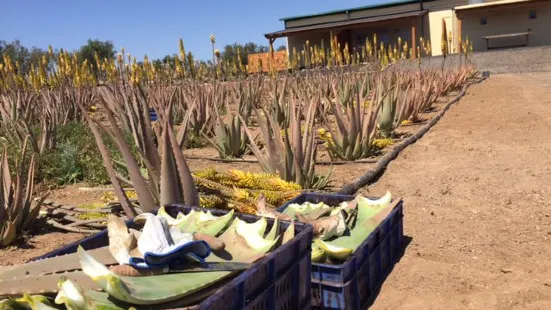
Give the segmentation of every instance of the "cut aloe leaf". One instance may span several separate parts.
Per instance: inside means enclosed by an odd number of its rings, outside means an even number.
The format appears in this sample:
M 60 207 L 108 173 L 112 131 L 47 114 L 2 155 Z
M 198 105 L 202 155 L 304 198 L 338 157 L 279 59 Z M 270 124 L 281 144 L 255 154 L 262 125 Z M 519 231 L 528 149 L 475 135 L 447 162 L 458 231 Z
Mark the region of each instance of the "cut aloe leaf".
M 312 262 L 316 262 L 319 263 L 325 261 L 325 253 L 324 249 L 323 249 L 316 244 L 314 243 L 312 246 L 311 258 Z
M 189 296 L 235 273 L 229 272 L 202 272 L 179 274 L 169 274 L 145 277 L 129 277 L 119 276 L 110 271 L 107 267 L 97 261 L 79 246 L 78 253 L 83 272 L 93 279 L 99 286 L 113 298 L 126 303 L 140 305 L 156 305 Z M 278 237 L 271 241 L 262 237 L 267 223 L 265 219 L 250 224 L 235 218 L 230 227 L 218 238 L 226 245 L 225 250 L 227 254 L 216 255 L 212 253 L 205 260 L 212 262 L 229 261 L 250 263 L 256 261 L 272 248 L 277 241 Z
M 64 304 L 68 308 L 66 309 L 83 310 L 88 309 L 88 306 L 92 306 L 89 302 L 84 296 L 80 289 L 71 281 L 66 279 L 62 279 L 59 284 L 59 291 L 55 299 L 55 304 Z
M 30 295 L 25 293 L 22 298 L 12 299 L 5 303 L 0 303 L 0 309 L 21 309 L 42 310 L 55 310 L 55 308 L 51 307 L 49 301 L 46 296 L 38 295 Z
M 255 232 L 260 235 L 264 235 L 265 231 L 267 227 L 267 220 L 263 217 L 256 222 L 252 223 L 248 223 L 239 219 L 235 219 L 239 225 L 245 226 L 249 227 L 246 229 L 251 232 Z
M 295 234 L 295 228 L 294 221 L 291 221 L 290 225 L 288 227 L 284 233 L 283 235 L 282 244 L 284 244 L 294 238 Z
M 310 221 L 315 220 L 328 213 L 331 211 L 331 207 L 327 205 L 322 202 L 316 204 L 309 202 L 305 202 L 302 204 L 291 204 L 282 212 L 288 215 L 292 217 L 292 218 L 296 218 L 296 214 L 302 215 L 305 219 Z
M 339 237 L 343 235 L 347 230 L 347 226 L 344 217 L 343 212 L 341 212 L 332 216 L 321 218 L 310 223 L 314 226 L 314 235 L 323 240 L 326 240 L 335 237 Z
M 182 232 L 186 232 L 190 233 L 199 232 L 214 236 L 218 235 L 224 228 L 226 228 L 233 217 L 235 211 L 231 210 L 230 212 L 222 216 L 217 217 L 213 215 L 210 211 L 204 212 L 194 212 L 186 223 L 178 225 Z
M 274 222 L 271 229 L 266 236 L 265 239 L 268 240 L 272 241 L 275 240 L 279 227 L 279 223 L 277 218 L 275 218 Z
M 350 231 L 349 235 L 342 236 L 333 240 L 325 242 L 331 245 L 342 248 L 347 248 L 355 250 L 386 217 L 390 213 L 394 207 L 394 204 L 390 204 L 392 198 L 390 192 L 387 192 L 383 197 L 377 200 L 371 200 L 367 198 L 359 196 L 356 199 L 358 203 L 358 214 L 356 223 Z
M 158 217 L 161 217 L 166 219 L 168 224 L 171 226 L 175 226 L 180 224 L 182 219 L 180 216 L 181 213 L 178 214 L 177 218 L 174 218 L 167 213 L 165 207 L 163 206 L 161 206 L 158 211 L 157 214 Z
M 108 294 L 92 290 L 83 291 L 82 289 L 69 280 L 61 280 L 59 285 L 60 289 L 55 299 L 55 303 L 60 305 L 64 304 L 67 309 L 72 310 L 88 310 L 92 309 L 99 310 L 124 310 L 133 308 L 131 305 L 122 303 L 118 306 L 113 299 L 110 299 Z
M 334 258 L 340 260 L 345 260 L 352 254 L 353 250 L 353 249 L 349 248 L 345 248 L 332 245 L 319 239 L 315 239 L 314 242 L 324 253 L 326 255 L 332 258 Z
M 101 286 L 104 291 L 114 298 L 118 300 L 132 304 L 141 305 L 154 305 L 178 299 L 193 293 L 231 274 L 230 272 L 203 272 L 179 274 L 169 274 L 156 276 L 140 277 L 125 277 L 119 276 L 108 270 L 106 266 L 98 262 L 90 255 L 79 246 L 78 252 L 83 271 Z
M 254 223 L 250 224 L 243 221 L 239 219 L 235 219 L 235 230 L 236 234 L 242 238 L 244 238 L 248 246 L 259 252 L 264 253 L 269 251 L 276 243 L 278 238 L 274 238 L 274 240 L 265 239 L 262 237 L 266 227 L 265 226 L 261 229 Z M 263 218 L 263 223 L 267 224 L 266 220 Z
M 372 200 L 366 197 L 365 197 L 358 195 L 356 198 L 358 205 L 359 208 L 368 207 L 370 207 L 377 210 L 377 209 L 381 209 L 389 205 L 391 201 L 392 197 L 392 194 L 388 191 L 387 191 L 384 196 L 376 200 Z

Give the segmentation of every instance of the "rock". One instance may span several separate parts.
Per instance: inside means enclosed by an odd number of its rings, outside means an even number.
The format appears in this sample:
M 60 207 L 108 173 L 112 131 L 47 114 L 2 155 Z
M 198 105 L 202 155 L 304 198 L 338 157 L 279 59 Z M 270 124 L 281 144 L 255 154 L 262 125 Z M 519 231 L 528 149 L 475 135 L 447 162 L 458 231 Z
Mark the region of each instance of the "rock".
M 514 272 L 510 269 L 501 267 L 503 268 L 500 269 L 501 272 L 506 274 Z

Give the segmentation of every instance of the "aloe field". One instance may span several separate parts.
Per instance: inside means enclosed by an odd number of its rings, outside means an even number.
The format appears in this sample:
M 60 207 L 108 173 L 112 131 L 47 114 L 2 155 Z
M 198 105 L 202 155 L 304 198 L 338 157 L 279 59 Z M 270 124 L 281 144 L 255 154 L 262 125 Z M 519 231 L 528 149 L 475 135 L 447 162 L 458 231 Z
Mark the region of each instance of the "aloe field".
M 179 54 L 170 65 L 154 66 L 147 57 L 139 61 L 123 50 L 113 59 L 96 57 L 92 63 L 66 51 L 54 52 L 52 48 L 26 73 L 5 54 L 0 67 L 0 132 L 3 151 L 0 163 L 0 249 L 22 255 L 2 258 L 7 265 L 16 265 L 51 250 L 107 228 L 109 232 L 109 250 L 92 252 L 81 249 L 55 263 L 39 263 L 0 269 L 0 277 L 14 281 L 11 292 L 0 288 L 0 296 L 22 296 L 3 301 L 4 305 L 15 307 L 25 304 L 34 309 L 64 304 L 71 309 L 85 309 L 86 304 L 114 310 L 134 305 L 156 305 L 186 298 L 186 305 L 205 299 L 206 290 L 236 275 L 228 271 L 186 273 L 192 281 L 184 287 L 178 285 L 180 273 L 134 276 L 127 262 L 137 256 L 147 263 L 144 237 L 162 225 L 171 235 L 164 242 L 163 255 L 190 242 L 195 258 L 208 263 L 232 263 L 251 264 L 295 239 L 293 220 L 313 225 L 312 261 L 336 264 L 346 260 L 392 208 L 390 191 L 380 191 L 378 201 L 360 196 L 339 206 L 297 205 L 280 214 L 275 209 L 306 191 L 354 193 L 375 179 L 398 153 L 421 137 L 465 91 L 469 85 L 480 81 L 478 72 L 471 60 L 470 41 L 462 42 L 458 65 L 446 66 L 447 45 L 442 44 L 443 58 L 420 57 L 430 54 L 430 45 L 425 42 L 414 51 L 403 41 L 385 45 L 374 37 L 358 52 L 331 40 L 329 47 L 304 45 L 304 49 L 289 56 L 288 71 L 249 75 L 237 55 L 234 63 L 221 62 L 212 37 L 214 63 L 209 67 L 196 63 L 180 39 Z M 209 210 L 167 214 L 163 207 L 174 203 L 226 212 L 215 217 Z M 77 270 L 54 286 L 50 283 L 61 272 Z M 143 228 L 127 231 L 123 221 L 132 219 Z M 257 222 L 243 221 L 233 213 L 259 216 Z M 45 274 L 49 280 L 34 282 L 31 293 L 21 288 Z M 214 252 L 219 248 L 226 251 L 231 258 Z M 122 268 L 107 268 L 118 262 Z M 34 249 L 24 249 L 31 241 Z M 268 226 L 266 218 L 276 221 Z M 28 278 L 20 278 L 26 269 Z

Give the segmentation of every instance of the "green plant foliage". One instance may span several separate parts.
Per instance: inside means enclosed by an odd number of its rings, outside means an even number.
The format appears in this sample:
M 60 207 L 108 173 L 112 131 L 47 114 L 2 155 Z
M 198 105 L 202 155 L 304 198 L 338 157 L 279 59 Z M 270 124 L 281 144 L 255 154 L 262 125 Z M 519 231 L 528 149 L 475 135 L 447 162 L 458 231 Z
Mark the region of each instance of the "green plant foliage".
M 46 151 L 39 159 L 40 168 L 38 172 L 37 181 L 50 181 L 58 185 L 63 185 L 78 182 L 85 182 L 91 185 L 107 184 L 110 180 L 104 168 L 102 159 L 90 129 L 83 123 L 68 123 L 70 124 L 60 126 L 56 134 L 56 148 Z M 121 161 L 122 157 L 111 140 L 104 139 L 107 147 L 115 160 Z M 125 167 L 119 165 L 115 168 L 121 175 L 126 176 L 127 174 Z M 132 139 L 128 136 L 128 140 Z

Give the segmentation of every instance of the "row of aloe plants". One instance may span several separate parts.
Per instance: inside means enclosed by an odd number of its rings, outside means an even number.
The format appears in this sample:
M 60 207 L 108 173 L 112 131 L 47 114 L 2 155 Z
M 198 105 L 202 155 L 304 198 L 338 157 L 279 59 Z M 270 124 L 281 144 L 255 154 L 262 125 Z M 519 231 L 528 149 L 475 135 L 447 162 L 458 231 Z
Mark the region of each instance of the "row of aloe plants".
M 142 65 L 123 54 L 113 61 L 96 59 L 95 67 L 67 52 L 55 54 L 50 50 L 38 67 L 25 74 L 5 54 L 0 69 L 0 126 L 4 139 L 23 148 L 28 144 L 33 154 L 39 155 L 49 148 L 55 148 L 55 133 L 58 127 L 69 122 L 85 122 L 92 130 L 109 176 L 121 204 L 129 218 L 169 201 L 198 205 L 200 200 L 194 185 L 201 182 L 206 186 L 217 187 L 205 179 L 192 175 L 182 153 L 188 134 L 204 136 L 217 149 L 221 158 L 241 157 L 249 152 L 255 156 L 264 171 L 304 188 L 324 188 L 331 176 L 317 174 L 316 165 L 320 139 L 325 141 L 325 148 L 333 160 L 357 160 L 373 156 L 378 150 L 376 139 L 391 137 L 396 128 L 405 122 L 421 121 L 421 113 L 429 109 L 438 97 L 459 87 L 476 72 L 468 60 L 465 46 L 465 60 L 459 67 L 443 70 L 420 66 L 414 70 L 385 65 L 382 71 L 354 70 L 340 67 L 329 71 L 309 72 L 305 75 L 288 75 L 276 78 L 250 77 L 232 82 L 205 83 L 198 79 L 165 79 L 145 59 Z M 123 185 L 132 185 L 136 190 L 141 209 L 137 211 L 122 189 Z M 105 146 L 105 138 L 116 143 L 124 162 L 114 160 Z M 20 195 L 16 195 L 17 201 L 6 200 L 4 210 L 20 210 Z M 15 192 L 33 190 L 19 182 Z M 151 121 L 149 115 L 151 108 L 158 114 L 158 121 Z M 124 167 L 127 175 L 121 175 L 113 166 Z M 326 131 L 321 137 L 314 134 L 318 130 Z M 381 57 L 375 57 L 374 61 L 381 62 Z

